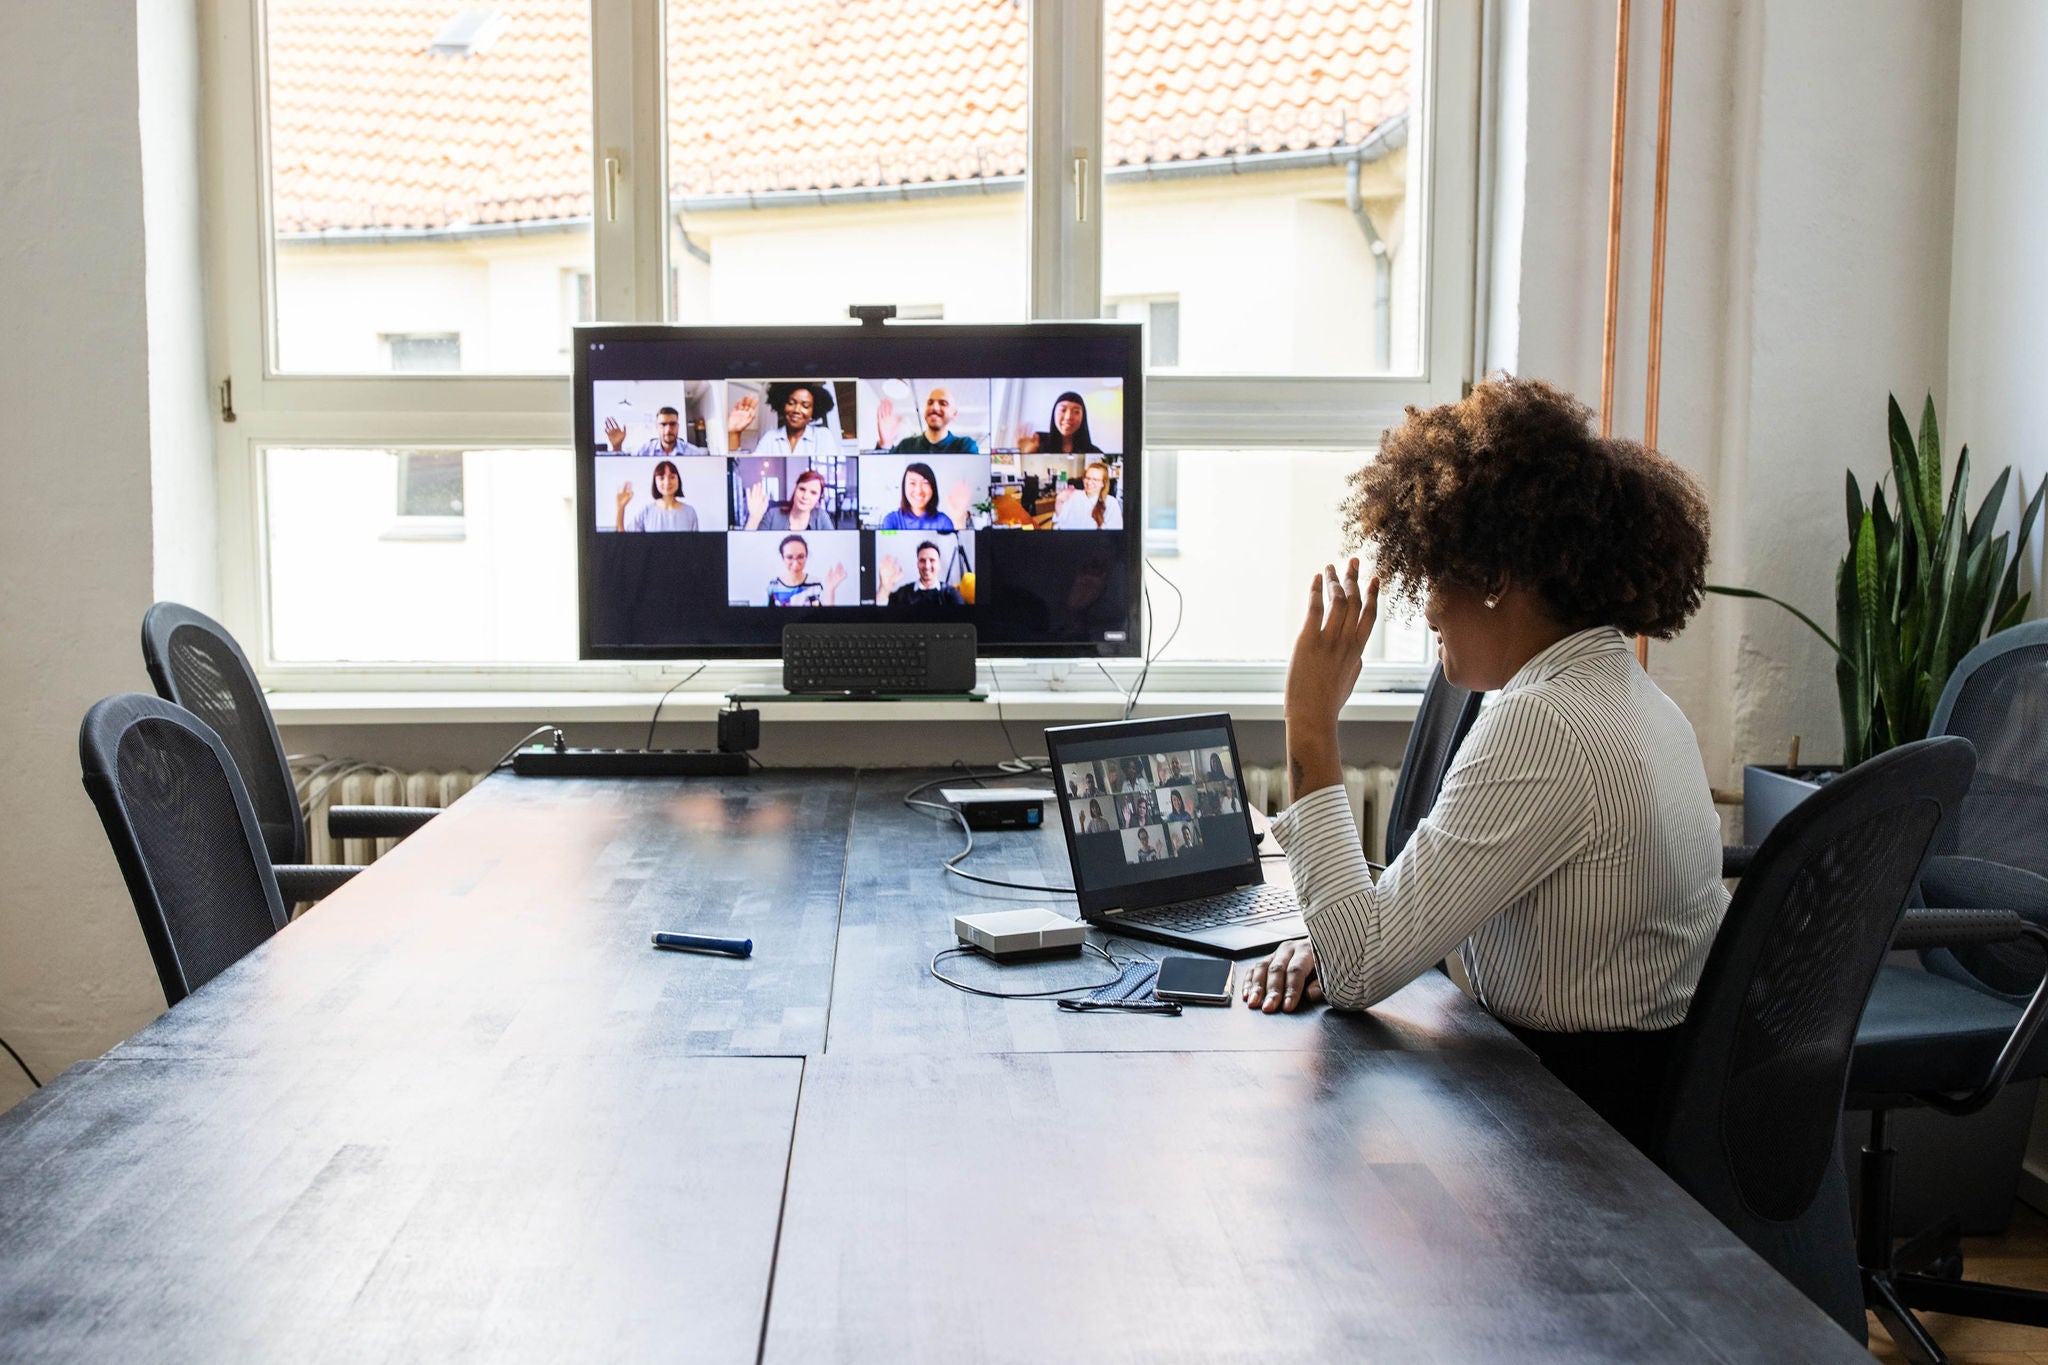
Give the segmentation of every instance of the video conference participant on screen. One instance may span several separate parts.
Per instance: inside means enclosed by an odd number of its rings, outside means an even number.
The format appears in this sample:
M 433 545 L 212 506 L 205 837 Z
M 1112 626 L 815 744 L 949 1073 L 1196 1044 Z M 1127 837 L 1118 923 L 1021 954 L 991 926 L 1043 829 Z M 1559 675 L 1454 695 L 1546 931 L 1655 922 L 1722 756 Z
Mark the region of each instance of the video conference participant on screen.
M 1187 856 L 1198 852 L 1201 841 L 1197 825 L 1192 821 L 1177 826 L 1177 832 L 1173 838 L 1175 856 Z
M 1081 489 L 1076 490 L 1070 483 L 1060 491 L 1053 522 L 1054 530 L 1122 530 L 1123 519 L 1120 499 L 1108 494 L 1109 466 L 1101 461 L 1093 461 L 1086 468 Z
M 770 383 L 767 393 L 768 406 L 779 418 L 774 427 L 764 432 L 750 453 L 760 455 L 824 457 L 839 455 L 843 440 L 835 425 L 828 421 L 836 404 L 830 383 L 822 382 Z M 747 401 L 752 395 L 743 395 L 741 402 Z
M 1079 832 L 1087 834 L 1102 834 L 1114 832 L 1115 826 L 1104 816 L 1099 799 L 1089 798 L 1085 815 L 1081 821 L 1081 827 Z
M 941 386 L 932 388 L 926 396 L 922 409 L 924 430 L 895 442 L 891 453 L 938 454 L 977 454 L 981 448 L 973 437 L 951 432 L 950 427 L 955 411 L 955 406 L 949 389 Z
M 808 577 L 809 544 L 802 535 L 789 534 L 778 545 L 784 569 L 779 576 L 768 580 L 766 602 L 770 606 L 801 606 L 836 605 L 836 594 L 848 574 L 843 564 L 836 564 L 828 571 L 822 584 Z
M 1083 455 L 1104 453 L 1093 439 L 1089 429 L 1085 401 L 1079 393 L 1070 390 L 1061 393 L 1054 402 L 1047 429 L 1021 439 L 1018 446 L 1026 453 Z
M 682 483 L 680 472 L 672 461 L 664 459 L 654 467 L 651 482 L 651 494 L 654 500 L 641 506 L 629 518 L 627 510 L 634 494 L 632 482 L 625 483 L 617 493 L 615 530 L 641 532 L 695 531 L 699 529 L 699 518 L 695 509 L 684 502 L 681 497 Z
M 631 453 L 636 457 L 705 457 L 712 453 L 706 448 L 681 439 L 681 414 L 676 407 L 664 405 L 657 410 L 656 419 L 657 434 Z M 611 452 L 622 452 L 627 436 L 626 428 L 614 417 L 607 417 L 603 427 Z M 731 425 L 734 414 L 729 414 L 729 436 L 752 420 L 752 400 L 749 394 L 746 415 L 736 426 Z
M 1192 812 L 1189 810 L 1183 790 L 1175 789 L 1170 792 L 1170 805 L 1163 818 L 1166 823 L 1186 822 L 1192 820 Z
M 786 509 L 771 502 L 764 481 L 757 481 L 746 490 L 747 530 L 790 531 L 833 530 L 833 518 L 820 507 L 826 488 L 824 476 L 816 470 L 807 470 L 798 476 Z
M 1169 855 L 1163 839 L 1156 841 L 1152 838 L 1152 829 L 1142 826 L 1135 830 L 1135 849 L 1131 860 L 1140 863 L 1157 861 Z
M 906 467 L 901 480 L 899 507 L 884 518 L 880 529 L 954 532 L 958 527 L 953 511 L 958 511 L 962 520 L 972 495 L 970 487 L 963 483 L 950 492 L 947 510 L 940 510 L 938 503 L 938 479 L 931 466 L 922 462 L 913 462 Z
M 878 599 L 895 608 L 942 606 L 964 606 L 965 602 L 959 590 L 941 581 L 942 553 L 936 542 L 925 540 L 918 545 L 914 556 L 916 575 L 914 581 L 897 586 L 904 568 L 894 556 L 883 556 L 878 563 Z

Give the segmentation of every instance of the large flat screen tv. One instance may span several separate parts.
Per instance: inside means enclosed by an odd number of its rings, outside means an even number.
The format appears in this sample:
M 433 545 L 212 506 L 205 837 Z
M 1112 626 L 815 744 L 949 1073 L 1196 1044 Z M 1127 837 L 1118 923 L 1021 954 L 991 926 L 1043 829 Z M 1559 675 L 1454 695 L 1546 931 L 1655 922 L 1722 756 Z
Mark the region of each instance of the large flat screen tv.
M 907 324 L 788 327 L 605 326 L 577 328 L 573 350 L 582 658 L 777 657 L 784 624 L 882 621 L 972 622 L 982 655 L 1002 657 L 1132 657 L 1141 653 L 1141 332 L 1135 323 L 1057 322 L 998 326 Z

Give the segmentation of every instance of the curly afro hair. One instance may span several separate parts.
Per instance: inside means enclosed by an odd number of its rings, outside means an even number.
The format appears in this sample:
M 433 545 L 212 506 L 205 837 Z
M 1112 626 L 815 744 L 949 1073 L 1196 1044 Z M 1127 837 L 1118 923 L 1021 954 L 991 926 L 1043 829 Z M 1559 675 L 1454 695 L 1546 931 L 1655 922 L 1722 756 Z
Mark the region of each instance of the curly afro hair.
M 1433 581 L 1483 590 L 1504 576 L 1537 592 L 1561 623 L 1578 628 L 1610 624 L 1627 633 L 1669 639 L 1701 605 L 1709 536 L 1709 507 L 1696 481 L 1676 464 L 1637 443 L 1595 435 L 1588 407 L 1545 382 L 1503 376 L 1477 385 L 1463 401 L 1423 411 L 1409 407 L 1406 422 L 1386 433 L 1377 459 L 1352 475 L 1343 511 L 1352 545 L 1372 545 L 1378 571 L 1394 595 L 1415 601 Z

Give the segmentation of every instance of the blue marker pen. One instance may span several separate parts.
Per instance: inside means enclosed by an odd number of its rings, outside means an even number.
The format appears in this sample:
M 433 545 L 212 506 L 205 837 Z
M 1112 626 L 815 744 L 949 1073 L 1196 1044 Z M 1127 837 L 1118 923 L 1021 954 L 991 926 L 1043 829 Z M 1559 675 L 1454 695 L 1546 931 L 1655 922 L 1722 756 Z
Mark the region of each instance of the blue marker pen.
M 651 936 L 651 942 L 655 947 L 663 949 L 727 955 L 740 958 L 750 957 L 753 949 L 752 939 L 731 939 L 700 935 L 663 932 L 656 931 Z

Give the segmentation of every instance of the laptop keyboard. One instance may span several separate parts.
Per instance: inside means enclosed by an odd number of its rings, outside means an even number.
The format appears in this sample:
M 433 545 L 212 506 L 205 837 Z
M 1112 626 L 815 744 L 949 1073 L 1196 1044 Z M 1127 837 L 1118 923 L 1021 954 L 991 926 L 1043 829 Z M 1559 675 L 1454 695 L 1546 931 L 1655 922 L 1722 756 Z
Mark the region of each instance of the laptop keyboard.
M 1120 921 L 1179 931 L 1188 931 L 1231 925 L 1256 924 L 1300 914 L 1300 907 L 1289 887 L 1265 885 L 1170 905 L 1125 912 L 1117 917 Z

